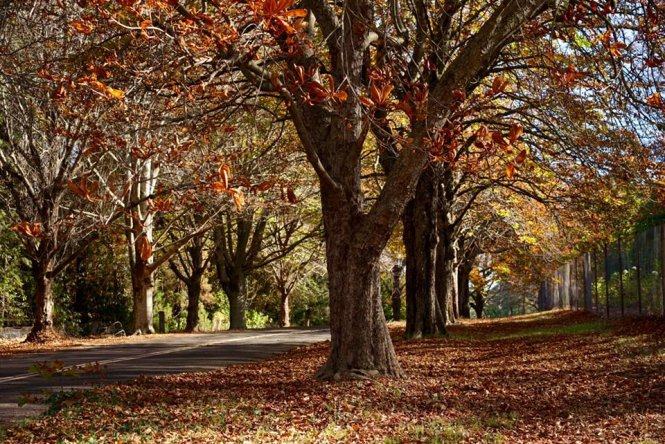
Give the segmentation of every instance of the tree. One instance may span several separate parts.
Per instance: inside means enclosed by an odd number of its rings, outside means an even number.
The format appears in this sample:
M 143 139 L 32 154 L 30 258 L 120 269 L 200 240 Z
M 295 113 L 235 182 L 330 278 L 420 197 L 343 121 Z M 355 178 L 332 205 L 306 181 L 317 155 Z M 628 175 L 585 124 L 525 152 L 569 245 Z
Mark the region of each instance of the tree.
M 610 87 L 611 80 L 603 76 L 604 71 L 582 70 L 576 64 L 593 62 L 616 70 L 615 56 L 608 57 L 607 47 L 622 46 L 622 42 L 608 41 L 609 28 L 617 31 L 634 26 L 635 10 L 629 5 L 621 5 L 620 19 L 608 24 L 602 20 L 612 9 L 611 4 L 602 9 L 592 7 L 585 18 L 584 6 L 577 4 L 574 9 L 577 19 L 572 20 L 570 11 L 565 13 L 560 27 L 555 27 L 548 38 L 544 27 L 535 35 L 525 32 L 519 39 L 520 45 L 511 45 L 488 71 L 496 75 L 485 80 L 479 77 L 479 84 L 486 82 L 467 98 L 459 124 L 458 135 L 441 142 L 435 153 L 444 160 L 421 177 L 419 188 L 434 187 L 435 191 L 419 192 L 409 206 L 431 207 L 430 199 L 438 199 L 438 221 L 430 214 L 428 222 L 422 216 L 404 224 L 412 231 L 404 240 L 420 239 L 419 244 L 407 245 L 407 262 L 416 267 L 422 262 L 438 272 L 438 279 L 422 279 L 406 287 L 424 290 L 407 295 L 408 299 L 431 301 L 431 284 L 436 281 L 440 306 L 448 307 L 446 319 L 454 321 L 462 305 L 460 298 L 464 287 L 459 268 L 464 262 L 461 245 L 466 214 L 481 195 L 499 186 L 541 201 L 567 200 L 566 191 L 574 187 L 577 193 L 587 188 L 573 184 L 580 175 L 589 175 L 588 168 L 600 171 L 622 169 L 617 175 L 639 183 L 639 172 L 648 175 L 648 153 L 637 144 L 635 135 L 627 134 L 625 120 L 632 113 L 625 108 L 638 105 L 641 100 L 631 97 L 636 78 L 641 78 L 644 84 L 654 84 L 651 80 L 634 72 L 618 72 L 618 76 L 631 79 L 618 89 Z M 598 51 L 588 51 L 592 44 L 581 35 L 599 34 Z M 640 63 L 643 53 L 621 54 L 622 59 Z M 642 124 L 637 134 L 646 136 L 654 130 Z M 557 195 L 553 186 L 558 180 L 566 190 Z M 438 239 L 427 231 L 426 226 L 438 228 Z M 438 246 L 438 262 L 427 259 Z M 571 41 L 564 49 L 556 45 L 557 40 Z M 419 279 L 420 271 L 406 274 L 415 281 Z M 625 152 L 634 160 L 626 169 Z M 407 327 L 407 332 L 419 328 L 415 324 Z M 539 171 L 534 171 L 532 165 L 538 165 Z M 405 219 L 413 218 L 407 211 Z M 619 114 L 614 108 L 621 105 Z M 640 117 L 645 110 L 638 109 Z
M 283 252 L 288 250 L 288 254 L 268 264 L 269 271 L 280 298 L 280 307 L 278 323 L 280 327 L 291 327 L 290 314 L 291 296 L 300 279 L 311 272 L 313 267 L 317 267 L 319 256 L 320 242 L 316 228 L 306 227 L 296 219 L 286 222 L 278 222 L 278 226 L 269 230 L 275 250 Z M 303 235 L 307 237 L 305 242 L 298 242 Z M 293 242 L 299 243 L 297 248 L 290 247 Z
M 311 21 L 296 23 L 309 13 L 267 0 L 229 9 L 207 4 L 199 10 L 199 3 L 157 2 L 153 8 L 142 6 L 138 12 L 145 18 L 150 12 L 159 15 L 160 32 L 181 34 L 186 39 L 173 39 L 180 45 L 211 57 L 199 64 L 215 75 L 231 68 L 239 70 L 247 81 L 267 92 L 276 93 L 283 99 L 310 163 L 319 178 L 328 267 L 332 342 L 330 358 L 320 373 L 321 378 L 360 377 L 381 374 L 397 376 L 402 374 L 390 340 L 381 305 L 378 284 L 378 260 L 429 158 L 433 134 L 444 129 L 455 105 L 464 99 L 460 93 L 472 89 L 476 78 L 483 73 L 526 22 L 543 13 L 549 7 L 545 0 L 507 1 L 482 6 L 484 13 L 475 14 L 475 7 L 460 8 L 463 27 L 452 26 L 450 11 L 421 4 L 413 16 L 414 34 L 408 33 L 399 24 L 375 18 L 390 17 L 388 5 L 376 5 L 368 1 L 347 2 L 342 9 L 320 0 L 302 2 L 311 14 Z M 402 103 L 412 116 L 407 136 L 400 140 L 400 155 L 374 203 L 370 206 L 363 190 L 360 170 L 371 116 L 390 96 L 390 81 L 381 75 L 376 62 L 384 55 L 394 58 L 393 77 L 403 79 L 415 93 Z M 236 14 L 237 29 L 226 20 L 208 20 L 216 14 Z M 271 42 L 257 61 L 255 42 L 267 43 Z M 450 47 L 445 43 L 458 40 L 459 46 Z M 425 15 L 436 25 L 429 28 Z M 214 66 L 213 60 L 219 60 L 223 67 Z M 324 50 L 314 43 L 322 40 Z M 412 53 L 409 61 L 403 56 Z
M 52 280 L 84 249 L 99 229 L 115 218 L 112 204 L 108 206 L 98 191 L 99 185 L 93 178 L 93 171 L 104 158 L 100 151 L 107 143 L 103 117 L 118 107 L 119 91 L 97 79 L 87 63 L 99 39 L 78 31 L 75 16 L 64 4 L 11 2 L 3 5 L 3 26 L 0 31 L 0 177 L 1 183 L 0 198 L 7 215 L 14 222 L 13 230 L 20 234 L 26 257 L 30 260 L 32 277 L 34 281 L 34 324 L 27 341 L 41 341 L 50 338 L 53 325 Z
M 210 249 L 211 231 L 197 233 L 182 250 L 178 250 L 169 261 L 169 266 L 178 279 L 185 283 L 187 294 L 187 319 L 185 332 L 193 332 L 198 328 L 199 320 L 199 305 L 201 294 L 203 278 L 211 262 L 212 256 Z M 201 224 L 201 214 L 196 214 L 183 217 L 185 225 L 185 233 L 195 232 Z M 187 236 L 187 234 L 175 235 L 176 238 Z

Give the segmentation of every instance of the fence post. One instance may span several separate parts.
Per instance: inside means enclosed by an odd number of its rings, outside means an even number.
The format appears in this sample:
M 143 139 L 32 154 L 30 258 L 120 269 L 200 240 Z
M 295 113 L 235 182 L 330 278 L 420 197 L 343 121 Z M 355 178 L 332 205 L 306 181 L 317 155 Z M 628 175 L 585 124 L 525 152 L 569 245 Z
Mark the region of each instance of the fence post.
M 595 310 L 597 314 L 599 312 L 599 308 L 598 285 L 598 274 L 597 253 L 597 249 L 598 248 L 594 247 L 593 255 L 594 269 L 594 286 L 595 306 Z
M 661 292 L 662 304 L 661 306 L 662 310 L 662 314 L 665 318 L 665 224 L 660 226 L 660 262 Z
M 572 263 L 573 271 L 571 275 L 571 281 L 575 282 L 571 286 L 571 308 L 575 309 L 575 310 L 579 309 L 579 282 L 578 263 L 578 259 L 579 258 L 575 257 Z
M 609 281 L 610 281 L 608 261 L 608 245 L 606 242 L 604 245 L 604 261 L 605 277 L 605 281 L 606 313 L 607 318 L 611 317 L 610 316 L 609 293 Z
M 165 312 L 163 311 L 159 311 L 158 313 L 159 323 L 158 328 L 159 326 L 159 333 L 165 333 Z
M 642 299 L 641 276 L 641 266 L 640 253 L 638 247 L 639 243 L 637 241 L 635 248 L 636 258 L 636 282 L 637 286 L 638 308 L 638 313 L 641 317 L 642 313 Z
M 619 235 L 617 241 L 618 252 L 619 264 L 619 283 L 621 312 L 621 316 L 624 317 L 624 297 L 623 274 L 623 261 L 622 252 L 621 235 Z

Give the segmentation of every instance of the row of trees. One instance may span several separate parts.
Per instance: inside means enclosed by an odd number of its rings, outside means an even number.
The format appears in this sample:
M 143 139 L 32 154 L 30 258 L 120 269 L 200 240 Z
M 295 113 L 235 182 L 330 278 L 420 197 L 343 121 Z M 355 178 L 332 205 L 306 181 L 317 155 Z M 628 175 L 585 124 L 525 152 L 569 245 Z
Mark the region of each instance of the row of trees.
M 166 264 L 186 284 L 190 303 L 188 328 L 195 327 L 201 277 L 212 263 L 220 286 L 229 298 L 232 328 L 242 328 L 246 275 L 271 265 L 283 302 L 314 253 L 288 263 L 282 259 L 315 236 L 322 220 L 330 311 L 331 352 L 320 378 L 402 375 L 386 326 L 380 287 L 380 262 L 401 228 L 406 268 L 406 327 L 409 337 L 440 333 L 458 317 L 469 317 L 471 304 L 482 314 L 483 275 L 525 276 L 534 280 L 579 244 L 597 241 L 612 227 L 619 208 L 623 220 L 630 220 L 648 200 L 657 199 L 662 168 L 658 124 L 662 124 L 663 9 L 653 3 L 533 0 L 414 2 L 353 0 L 340 3 L 323 0 L 230 2 L 198 0 L 98 1 L 3 2 L 0 42 L 2 200 L 30 260 L 35 284 L 35 325 L 29 339 L 41 338 L 52 323 L 50 288 L 53 280 L 105 229 L 124 233 L 132 281 L 134 329 L 150 332 L 155 271 Z M 479 270 L 479 257 L 493 270 Z

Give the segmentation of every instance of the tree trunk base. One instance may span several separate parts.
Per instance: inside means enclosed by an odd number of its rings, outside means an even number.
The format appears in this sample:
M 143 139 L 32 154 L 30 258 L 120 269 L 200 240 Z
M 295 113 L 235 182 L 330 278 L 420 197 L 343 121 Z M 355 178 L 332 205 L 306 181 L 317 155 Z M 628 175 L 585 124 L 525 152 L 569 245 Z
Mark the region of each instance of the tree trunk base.
M 56 340 L 62 337 L 50 326 L 33 326 L 32 330 L 28 334 L 24 342 L 27 343 L 45 343 Z
M 408 340 L 416 340 L 426 338 L 445 338 L 449 337 L 449 333 L 445 330 L 443 331 L 437 330 L 436 332 L 423 334 L 422 332 L 418 332 L 411 334 L 404 333 L 404 338 Z
M 381 371 L 374 369 L 369 370 L 365 369 L 356 369 L 352 368 L 334 372 L 333 367 L 330 363 L 326 363 L 323 367 L 320 368 L 316 374 L 316 378 L 323 381 L 357 380 L 366 380 L 381 377 L 403 378 L 405 376 L 399 364 L 394 367 Z

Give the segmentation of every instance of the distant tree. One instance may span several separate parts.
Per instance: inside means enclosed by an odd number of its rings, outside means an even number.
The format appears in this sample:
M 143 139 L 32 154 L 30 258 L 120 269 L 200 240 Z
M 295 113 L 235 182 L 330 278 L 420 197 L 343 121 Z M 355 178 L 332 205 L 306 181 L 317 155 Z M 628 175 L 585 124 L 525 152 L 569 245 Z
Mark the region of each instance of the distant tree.
M 13 222 L 12 229 L 20 235 L 26 256 L 30 262 L 34 284 L 33 305 L 34 324 L 27 341 L 41 341 L 50 338 L 53 325 L 53 279 L 84 250 L 100 228 L 114 219 L 113 205 L 108 206 L 92 171 L 105 159 L 101 151 L 111 138 L 105 132 L 104 117 L 120 106 L 121 92 L 96 78 L 88 59 L 93 56 L 99 37 L 77 31 L 76 14 L 60 2 L 31 2 L 13 2 L 2 4 L 2 27 L 0 31 L 0 201 L 6 214 Z

